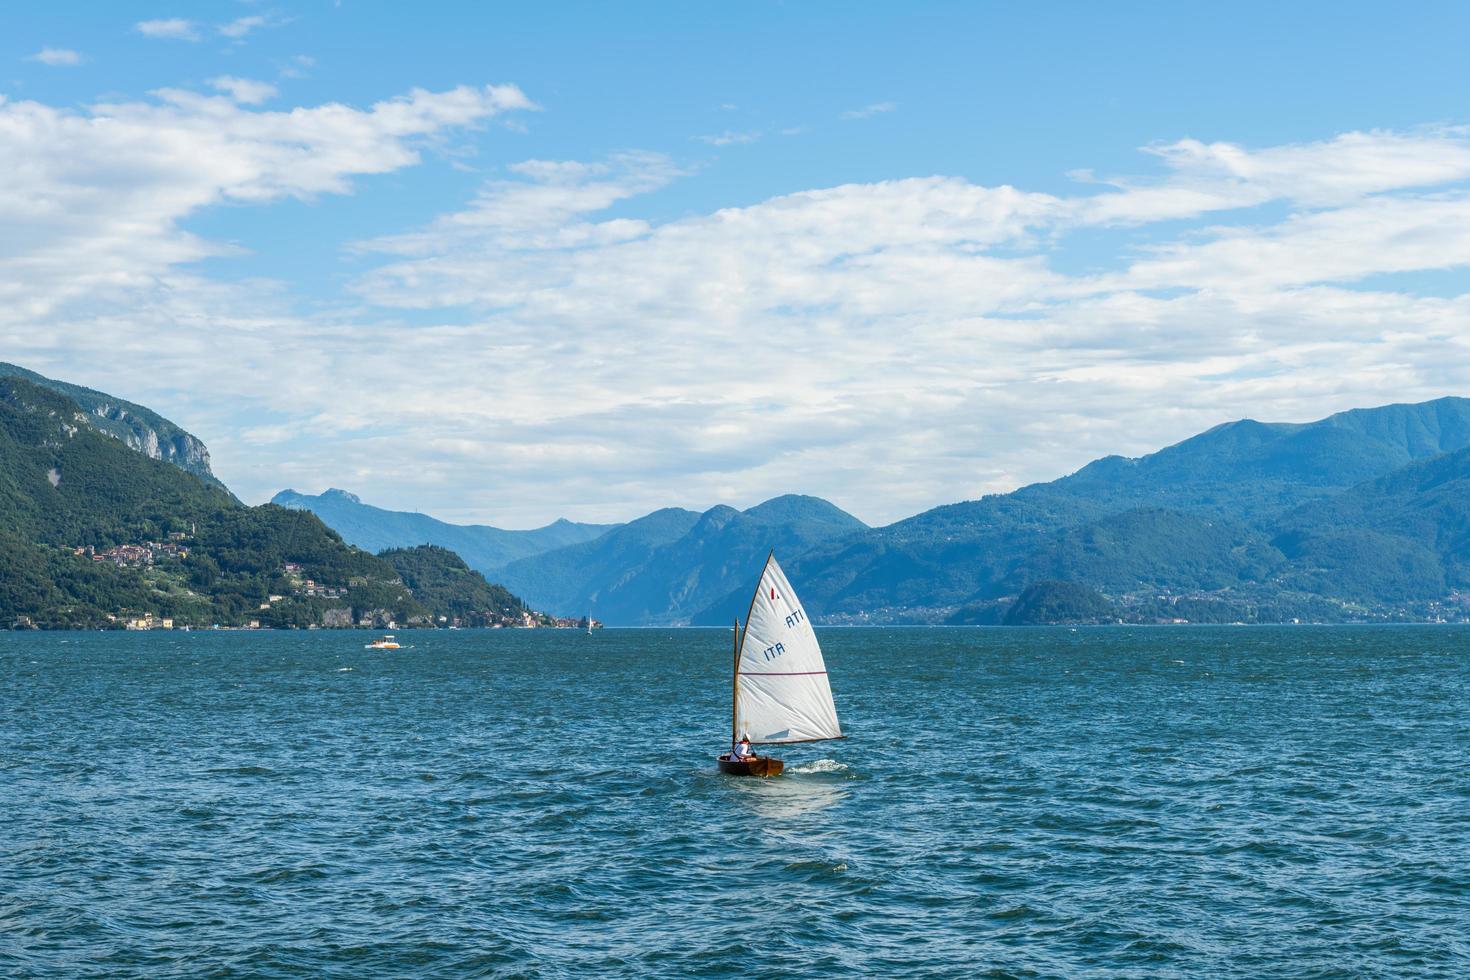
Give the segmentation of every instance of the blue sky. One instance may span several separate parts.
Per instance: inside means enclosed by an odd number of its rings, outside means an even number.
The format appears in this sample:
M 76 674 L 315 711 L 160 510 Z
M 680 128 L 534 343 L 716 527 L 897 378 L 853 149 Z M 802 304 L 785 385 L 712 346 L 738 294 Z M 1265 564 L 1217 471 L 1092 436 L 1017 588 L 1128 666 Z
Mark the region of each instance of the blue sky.
M 0 253 L 0 357 L 151 404 L 207 439 L 222 477 L 248 499 L 342 485 L 379 504 L 519 527 L 557 518 L 626 519 L 657 506 L 750 505 L 778 492 L 817 492 L 873 523 L 1066 472 L 1105 452 L 1142 453 L 1234 416 L 1306 420 L 1353 406 L 1466 392 L 1465 222 L 1470 171 L 1464 5 L 1186 4 L 364 4 L 326 3 L 62 4 L 11 8 L 0 43 L 0 164 L 23 175 L 0 200 L 12 237 Z

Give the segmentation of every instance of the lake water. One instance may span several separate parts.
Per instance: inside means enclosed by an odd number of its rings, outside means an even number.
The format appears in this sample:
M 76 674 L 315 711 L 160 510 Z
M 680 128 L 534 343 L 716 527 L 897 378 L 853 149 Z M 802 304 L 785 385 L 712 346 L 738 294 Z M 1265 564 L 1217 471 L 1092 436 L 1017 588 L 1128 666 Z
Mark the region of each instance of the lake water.
M 730 639 L 724 631 L 411 632 L 402 652 L 365 651 L 363 633 L 0 634 L 0 975 L 25 977 L 892 976 L 1450 976 L 1470 974 L 1470 629 L 1292 628 L 860 629 L 820 631 L 848 740 L 786 749 L 787 775 L 768 782 L 717 776 L 713 759 L 728 736 Z

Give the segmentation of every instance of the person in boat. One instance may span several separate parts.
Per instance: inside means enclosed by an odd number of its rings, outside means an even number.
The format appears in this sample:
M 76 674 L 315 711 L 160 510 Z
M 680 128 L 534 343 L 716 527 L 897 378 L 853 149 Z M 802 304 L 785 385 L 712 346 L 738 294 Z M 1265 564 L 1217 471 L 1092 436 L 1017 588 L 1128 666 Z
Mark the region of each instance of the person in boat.
M 748 761 L 756 757 L 748 736 L 743 736 L 732 751 L 730 757 L 734 761 Z

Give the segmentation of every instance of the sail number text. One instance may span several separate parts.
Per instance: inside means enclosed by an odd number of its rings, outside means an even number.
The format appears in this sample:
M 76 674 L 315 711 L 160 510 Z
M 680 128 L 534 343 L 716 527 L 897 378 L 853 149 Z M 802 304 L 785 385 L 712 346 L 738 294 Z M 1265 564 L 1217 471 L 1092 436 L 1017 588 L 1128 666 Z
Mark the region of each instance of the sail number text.
M 785 651 L 784 645 L 778 642 L 764 649 L 762 653 L 764 661 L 769 662 L 781 656 Z M 785 617 L 785 623 L 788 628 L 792 628 L 805 620 L 802 610 L 798 608 Z

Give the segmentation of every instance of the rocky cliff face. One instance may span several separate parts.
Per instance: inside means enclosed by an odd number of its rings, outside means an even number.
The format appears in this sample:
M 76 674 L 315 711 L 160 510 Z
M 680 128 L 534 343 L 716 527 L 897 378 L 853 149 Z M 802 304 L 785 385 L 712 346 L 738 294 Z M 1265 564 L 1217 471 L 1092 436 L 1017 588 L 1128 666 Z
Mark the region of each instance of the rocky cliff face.
M 209 481 L 215 479 L 211 469 L 209 452 L 203 441 L 150 412 L 152 419 L 136 414 L 128 403 L 109 399 L 90 406 L 88 422 L 98 429 L 119 439 L 131 448 L 151 458 L 166 461 Z
M 0 362 L 0 377 L 19 377 L 67 396 L 85 411 L 79 419 L 98 431 L 117 439 L 136 451 L 151 458 L 168 462 L 213 484 L 222 486 L 211 471 L 209 451 L 202 441 L 164 417 L 146 408 L 95 390 L 55 380 L 16 365 Z

